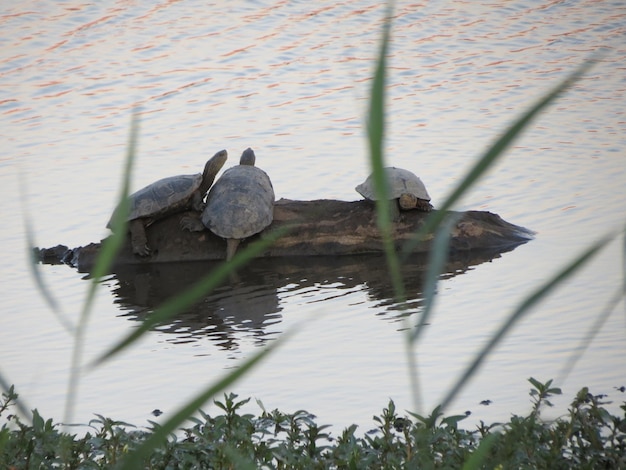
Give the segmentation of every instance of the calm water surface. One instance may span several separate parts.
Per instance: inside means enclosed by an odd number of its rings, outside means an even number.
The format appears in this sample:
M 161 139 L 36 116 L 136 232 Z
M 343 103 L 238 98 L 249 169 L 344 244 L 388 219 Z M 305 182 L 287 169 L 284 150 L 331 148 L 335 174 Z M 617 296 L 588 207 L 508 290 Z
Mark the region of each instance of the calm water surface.
M 36 292 L 27 267 L 23 215 L 30 213 L 39 246 L 82 245 L 101 239 L 116 196 L 132 110 L 139 105 L 142 113 L 139 149 L 132 185 L 136 189 L 166 175 L 199 172 L 207 157 L 224 147 L 231 152 L 230 166 L 247 145 L 256 149 L 259 165 L 271 175 L 277 197 L 357 199 L 354 187 L 369 174 L 363 119 L 385 9 L 377 2 L 196 2 L 25 2 L 0 6 L 0 180 L 4 198 L 0 235 L 5 256 L 0 293 L 4 303 L 0 343 L 0 374 L 46 417 L 62 418 L 72 341 Z M 424 413 L 432 409 L 475 352 L 517 304 L 588 244 L 624 223 L 626 212 L 626 101 L 626 8 L 621 1 L 539 1 L 492 4 L 472 2 L 396 2 L 389 61 L 387 162 L 419 173 L 437 205 L 485 148 L 519 112 L 598 49 L 607 50 L 601 61 L 525 133 L 504 159 L 458 207 L 494 211 L 507 220 L 537 231 L 537 239 L 490 262 L 472 260 L 467 268 L 451 265 L 439 286 L 436 313 L 416 350 Z M 370 418 L 393 398 L 401 410 L 414 407 L 407 379 L 402 316 L 393 301 L 380 257 L 300 262 L 289 260 L 257 262 L 173 323 L 155 330 L 128 353 L 83 376 L 74 421 L 86 423 L 96 413 L 143 425 L 155 407 L 169 415 L 183 402 L 257 349 L 303 319 L 318 317 L 233 390 L 262 400 L 267 408 L 291 411 L 304 408 L 318 415 L 322 424 L 374 426 Z M 538 307 L 510 334 L 451 408 L 450 413 L 472 410 L 471 420 L 500 420 L 529 409 L 527 378 L 556 379 L 565 392 L 553 414 L 561 412 L 578 389 L 585 385 L 619 403 L 625 397 L 613 388 L 626 384 L 624 304 L 619 304 L 568 377 L 560 374 L 621 280 L 623 246 L 615 241 L 579 274 Z M 86 339 L 85 360 L 96 356 L 160 302 L 210 267 L 191 264 L 178 271 L 164 267 L 119 273 L 102 282 Z M 68 317 L 75 321 L 87 288 L 83 275 L 65 266 L 41 266 L 42 274 Z M 409 318 L 420 312 L 421 268 L 417 262 L 405 272 L 410 299 Z M 488 408 L 477 404 L 486 398 L 494 401 Z

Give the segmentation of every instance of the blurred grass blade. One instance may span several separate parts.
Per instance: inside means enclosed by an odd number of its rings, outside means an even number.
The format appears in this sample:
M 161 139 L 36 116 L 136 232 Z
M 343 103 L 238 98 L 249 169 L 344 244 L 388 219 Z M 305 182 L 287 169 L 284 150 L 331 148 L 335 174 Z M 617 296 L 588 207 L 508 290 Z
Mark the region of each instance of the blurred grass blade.
M 602 328 L 619 303 L 624 297 L 623 286 L 620 286 L 614 296 L 609 301 L 603 310 L 593 323 L 585 336 L 581 341 L 579 347 L 574 350 L 574 351 L 563 368 L 557 379 L 558 383 L 563 383 L 575 366 L 597 334 Z
M 587 60 L 544 96 L 515 122 L 491 147 L 463 179 L 459 185 L 446 200 L 441 208 L 444 211 L 450 209 L 461 197 L 478 179 L 505 151 L 531 122 L 536 117 L 549 105 L 577 81 L 595 64 L 595 60 Z
M 374 190 L 377 202 L 382 201 L 386 202 L 389 192 L 386 179 L 383 172 L 384 165 L 383 158 L 383 151 L 385 127 L 385 90 L 386 58 L 390 31 L 391 11 L 389 7 L 384 23 L 379 55 L 376 66 L 370 97 L 370 105 L 367 124 L 368 140 L 370 151 L 370 158 L 374 179 Z M 390 216 L 388 204 L 379 204 L 377 209 L 379 224 L 390 226 Z
M 410 343 L 416 343 L 424 327 L 428 322 L 433 309 L 436 295 L 436 289 L 439 277 L 443 271 L 445 264 L 448 260 L 449 248 L 449 244 L 452 228 L 457 222 L 461 215 L 460 213 L 450 213 L 438 228 L 430 252 L 430 258 L 424 282 L 423 296 L 425 303 L 422 313 L 413 331 L 410 335 Z
M 101 278 L 109 272 L 117 254 L 121 248 L 127 236 L 128 215 L 130 210 L 130 202 L 129 198 L 130 186 L 133 165 L 136 157 L 136 151 L 139 128 L 139 112 L 135 111 L 132 117 L 130 133 L 122 179 L 122 184 L 118 200 L 118 205 L 120 209 L 115 211 L 113 219 L 111 222 L 113 234 L 103 241 L 100 252 L 98 256 L 91 272 L 92 278 L 92 290 L 95 290 Z
M 623 239 L 623 274 L 622 272 L 623 278 L 623 294 L 626 295 L 626 227 L 624 227 L 623 234 L 624 232 Z
M 493 144 L 464 177 L 459 184 L 445 200 L 438 210 L 431 212 L 425 223 L 412 239 L 406 243 L 403 249 L 403 257 L 411 253 L 427 234 L 432 233 L 442 221 L 446 213 L 496 161 L 532 121 L 541 112 L 560 95 L 577 81 L 595 64 L 596 60 L 590 59 L 585 62 L 539 100 L 508 128 L 506 132 Z
M 413 404 L 414 408 L 418 413 L 422 413 L 422 397 L 417 366 L 416 352 L 413 350 L 413 346 L 417 343 L 419 336 L 428 322 L 434 306 L 436 289 L 439 277 L 448 258 L 449 251 L 448 248 L 452 224 L 453 226 L 456 222 L 460 214 L 450 214 L 443 224 L 441 224 L 436 234 L 430 254 L 430 258 L 424 283 L 423 296 L 425 304 L 417 324 L 412 328 L 407 328 L 407 345 L 406 349 L 407 357 L 407 364 L 409 371 L 409 377 L 413 400 Z M 410 317 L 407 317 L 406 322 L 410 322 Z
M 128 197 L 132 168 L 136 155 L 136 147 L 138 132 L 138 112 L 134 111 L 131 121 L 131 126 L 124 169 L 123 171 L 121 193 L 119 198 L 122 208 L 112 222 L 114 231 L 113 235 L 104 240 L 99 254 L 93 267 L 91 280 L 88 285 L 86 297 L 83 303 L 75 333 L 70 372 L 66 397 L 64 424 L 69 424 L 72 419 L 73 409 L 76 399 L 84 336 L 95 297 L 96 290 L 102 277 L 109 272 L 114 260 L 126 237 L 127 216 L 129 208 Z
M 115 211 L 113 220 L 111 221 L 113 233 L 102 242 L 101 249 L 95 261 L 91 274 L 91 280 L 81 314 L 81 319 L 88 316 L 88 313 L 91 309 L 95 293 L 103 276 L 109 273 L 117 254 L 121 248 L 127 236 L 127 219 L 130 208 L 129 198 L 128 198 L 133 164 L 135 160 L 139 121 L 138 112 L 135 111 L 131 120 L 131 126 L 125 161 L 122 176 L 122 184 L 117 202 L 121 209 Z
M 145 460 L 153 450 L 162 444 L 179 426 L 199 409 L 210 399 L 220 392 L 224 390 L 255 367 L 263 359 L 291 336 L 295 331 L 292 329 L 284 334 L 275 341 L 245 361 L 238 367 L 234 370 L 230 372 L 220 380 L 203 391 L 190 401 L 174 414 L 175 415 L 160 426 L 151 436 L 129 454 L 123 462 L 120 470 L 132 470 L 144 467 Z
M 449 391 L 442 402 L 442 409 L 446 408 L 457 395 L 487 357 L 491 352 L 500 342 L 514 325 L 528 313 L 535 304 L 554 291 L 556 287 L 576 272 L 591 259 L 614 238 L 615 234 L 610 234 L 594 244 L 560 271 L 551 279 L 524 300 L 514 311 L 499 329 L 479 352 L 466 370 L 455 384 Z
M 135 329 L 92 363 L 92 367 L 99 365 L 130 346 L 155 326 L 166 321 L 198 301 L 209 292 L 216 287 L 233 272 L 261 253 L 289 230 L 289 226 L 268 233 L 265 237 L 249 245 L 243 250 L 238 251 L 230 262 L 219 264 L 217 268 L 208 275 L 197 282 L 184 292 L 167 301 L 159 307 Z
M 390 205 L 396 203 L 388 198 L 389 190 L 384 171 L 384 157 L 383 153 L 385 129 L 385 93 L 386 71 L 386 59 L 388 51 L 391 22 L 393 9 L 389 2 L 383 26 L 383 33 L 370 96 L 370 104 L 367 122 L 368 139 L 376 202 L 377 225 L 381 233 L 385 255 L 397 302 L 403 303 L 406 298 L 398 257 L 395 250 L 395 246 L 392 234 L 392 226 Z
M 558 383 L 562 383 L 569 375 L 569 374 L 586 350 L 588 346 L 593 340 L 617 306 L 626 296 L 626 226 L 622 228 L 623 250 L 623 263 L 622 282 L 613 296 L 607 303 L 604 309 L 596 319 L 589 329 L 586 335 L 581 341 L 580 345 L 574 352 L 562 370 L 559 376 Z
M 45 283 L 38 266 L 38 261 L 35 256 L 34 251 L 35 247 L 34 236 L 26 199 L 26 182 L 22 171 L 19 171 L 19 188 L 23 219 L 26 238 L 27 258 L 29 267 L 37 288 L 59 322 L 70 334 L 74 331 L 74 327 L 69 319 L 63 313 L 58 303 Z

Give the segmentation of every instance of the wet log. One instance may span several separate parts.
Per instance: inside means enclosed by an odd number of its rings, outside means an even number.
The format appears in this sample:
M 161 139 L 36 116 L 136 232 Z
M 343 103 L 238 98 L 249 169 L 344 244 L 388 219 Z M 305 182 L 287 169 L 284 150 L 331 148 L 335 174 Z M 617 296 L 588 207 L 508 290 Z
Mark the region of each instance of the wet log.
M 375 204 L 366 200 L 350 202 L 334 200 L 301 201 L 282 199 L 275 203 L 273 222 L 265 231 L 242 242 L 239 249 L 274 230 L 288 225 L 292 228 L 263 253 L 262 257 L 278 257 L 351 255 L 365 253 L 379 253 L 383 251 L 382 238 L 376 222 Z M 148 243 L 153 252 L 149 257 L 141 258 L 132 254 L 129 237 L 116 259 L 116 265 L 225 259 L 226 241 L 207 230 L 200 232 L 190 232 L 182 230 L 179 225 L 181 218 L 186 216 L 199 217 L 197 213 L 185 212 L 167 217 L 152 224 L 147 230 Z M 533 238 L 533 231 L 507 222 L 496 214 L 483 211 L 467 211 L 456 215 L 460 216 L 452 229 L 450 247 L 451 252 L 479 250 L 498 252 L 507 251 Z M 39 257 L 44 262 L 62 261 L 72 265 L 85 272 L 89 271 L 100 250 L 100 242 L 65 251 L 63 246 L 39 250 Z M 402 211 L 393 224 L 393 238 L 398 249 L 424 224 L 429 213 L 414 211 Z M 415 252 L 427 253 L 434 235 L 430 234 L 416 247 Z

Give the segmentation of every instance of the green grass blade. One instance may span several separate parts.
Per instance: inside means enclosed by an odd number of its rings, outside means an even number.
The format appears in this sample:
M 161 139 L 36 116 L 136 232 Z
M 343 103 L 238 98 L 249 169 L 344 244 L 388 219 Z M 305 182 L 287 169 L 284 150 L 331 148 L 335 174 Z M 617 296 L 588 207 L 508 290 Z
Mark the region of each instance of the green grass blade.
M 385 91 L 386 57 L 388 50 L 388 46 L 390 30 L 390 11 L 385 20 L 379 55 L 377 62 L 371 91 L 367 127 L 370 152 L 370 161 L 374 175 L 374 190 L 377 202 L 386 201 L 389 193 L 386 179 L 383 172 L 384 164 L 383 152 L 385 128 Z M 390 216 L 388 204 L 377 204 L 377 210 L 379 225 L 390 226 Z
M 294 330 L 290 330 L 275 341 L 245 361 L 237 368 L 229 373 L 220 380 L 203 391 L 177 411 L 174 416 L 161 425 L 155 432 L 126 458 L 121 466 L 121 470 L 133 470 L 139 468 L 143 468 L 144 461 L 154 449 L 161 445 L 168 437 L 174 431 L 186 420 L 206 403 L 210 399 L 220 392 L 224 390 L 255 367 L 262 360 L 270 353 L 290 337 Z
M 624 232 L 623 241 L 623 274 L 622 272 L 623 279 L 623 283 L 622 287 L 623 289 L 623 293 L 626 297 L 626 226 L 623 231 Z
M 385 130 L 385 94 L 386 72 L 386 59 L 388 52 L 391 21 L 393 9 L 390 2 L 387 9 L 385 20 L 383 24 L 383 35 L 381 41 L 380 50 L 373 79 L 367 123 L 368 140 L 376 201 L 377 224 L 381 233 L 387 263 L 397 301 L 401 303 L 406 299 L 399 261 L 395 250 L 395 246 L 392 234 L 392 226 L 390 204 L 396 204 L 388 199 L 389 190 L 384 171 L 384 151 L 383 153 Z
M 121 248 L 127 236 L 127 220 L 130 209 L 130 202 L 128 197 L 130 190 L 130 184 L 132 172 L 132 168 L 136 157 L 136 151 L 139 128 L 139 121 L 138 112 L 135 112 L 132 117 L 130 133 L 122 179 L 122 184 L 118 201 L 120 209 L 116 211 L 113 219 L 111 222 L 113 234 L 105 239 L 102 245 L 101 250 L 91 272 L 92 279 L 90 292 L 92 296 L 101 278 L 108 274 L 117 254 Z
M 268 233 L 265 237 L 249 245 L 243 250 L 238 251 L 230 262 L 221 264 L 209 275 L 201 279 L 184 292 L 174 298 L 167 301 L 159 307 L 138 327 L 98 358 L 91 366 L 97 366 L 119 353 L 130 346 L 156 325 L 166 321 L 198 301 L 210 291 L 216 287 L 233 272 L 247 263 L 266 249 L 289 230 L 289 226 Z
M 414 329 L 410 335 L 410 342 L 414 344 L 416 343 L 424 327 L 428 322 L 433 309 L 436 296 L 436 289 L 439 277 L 443 270 L 448 258 L 449 250 L 449 244 L 452 228 L 457 222 L 461 214 L 450 214 L 437 229 L 430 253 L 430 258 L 424 282 L 423 296 L 425 304 L 421 315 Z
M 592 245 L 533 293 L 526 298 L 514 311 L 487 343 L 479 352 L 471 363 L 455 384 L 449 391 L 442 402 L 442 409 L 447 407 L 477 370 L 491 352 L 500 342 L 516 323 L 520 321 L 531 309 L 535 305 L 545 297 L 554 291 L 555 288 L 574 274 L 591 259 L 614 238 L 615 234 L 610 234 Z
M 26 182 L 23 174 L 20 170 L 19 175 L 19 186 L 20 200 L 22 209 L 24 228 L 26 238 L 27 258 L 31 274 L 37 288 L 53 313 L 61 325 L 70 333 L 74 332 L 74 327 L 69 319 L 63 313 L 56 299 L 48 288 L 41 274 L 35 254 L 34 230 L 33 230 L 26 200 Z
M 621 285 L 618 290 L 608 302 L 605 307 L 593 323 L 580 343 L 579 347 L 575 349 L 573 353 L 567 361 L 558 377 L 558 383 L 562 383 L 566 379 L 586 350 L 588 346 L 593 340 L 597 334 L 602 328 L 619 303 L 624 297 L 623 287 Z
M 423 290 L 424 306 L 421 315 L 414 326 L 406 328 L 407 334 L 406 336 L 407 340 L 406 348 L 407 358 L 407 363 L 409 374 L 409 380 L 411 388 L 414 408 L 418 413 L 422 413 L 422 397 L 418 371 L 416 354 L 413 347 L 417 342 L 420 335 L 424 327 L 428 322 L 434 306 L 436 289 L 439 277 L 448 258 L 448 247 L 452 225 L 457 222 L 458 216 L 451 215 L 439 228 L 437 231 L 430 254 L 430 258 L 427 272 L 425 277 Z M 406 324 L 410 325 L 410 318 L 406 318 Z
M 550 104 L 577 81 L 595 64 L 596 60 L 591 59 L 585 62 L 539 100 L 515 121 L 508 129 L 485 153 L 469 171 L 443 203 L 437 211 L 433 211 L 427 219 L 425 223 L 412 239 L 406 243 L 403 249 L 403 256 L 409 255 L 428 233 L 432 233 L 442 221 L 448 211 L 476 182 L 497 160 L 531 122 Z
M 606 321 L 615 310 L 617 306 L 626 296 L 626 226 L 622 229 L 623 249 L 624 260 L 623 264 L 622 283 L 617 289 L 615 293 L 609 300 L 602 311 L 598 316 L 589 329 L 587 333 L 566 364 L 560 373 L 558 382 L 562 383 L 567 377 L 594 338 L 604 325 Z
M 126 220 L 129 208 L 128 196 L 133 163 L 136 155 L 136 146 L 138 131 L 138 115 L 136 111 L 132 116 L 130 133 L 122 180 L 121 194 L 119 198 L 122 208 L 113 222 L 114 233 L 103 242 L 102 247 L 92 271 L 91 281 L 88 286 L 86 295 L 75 331 L 70 372 L 66 397 L 64 423 L 69 424 L 72 419 L 74 403 L 76 402 L 78 383 L 84 338 L 85 333 L 95 297 L 96 290 L 102 277 L 108 273 L 120 248 L 126 237 Z

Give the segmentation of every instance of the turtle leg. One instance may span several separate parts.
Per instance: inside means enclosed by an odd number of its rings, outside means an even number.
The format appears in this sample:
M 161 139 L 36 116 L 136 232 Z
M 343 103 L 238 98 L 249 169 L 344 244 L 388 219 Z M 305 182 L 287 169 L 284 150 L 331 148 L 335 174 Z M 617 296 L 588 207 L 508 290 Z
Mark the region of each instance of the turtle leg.
M 239 245 L 241 240 L 237 239 L 234 239 L 230 238 L 232 239 L 227 239 L 227 253 L 226 260 L 229 261 L 232 259 Z
M 418 202 L 418 198 L 414 194 L 408 193 L 404 193 L 399 196 L 398 202 L 399 205 L 402 210 L 407 210 L 416 209 Z
M 146 256 L 150 255 L 151 250 L 148 246 L 147 241 L 147 237 L 145 231 L 145 227 L 144 223 L 142 219 L 136 219 L 129 222 L 129 228 L 131 235 L 131 242 L 133 253 L 139 256 Z
M 431 202 L 421 199 L 417 199 L 416 208 L 421 211 L 428 212 L 433 211 L 433 206 L 429 203 Z
M 428 212 L 432 210 L 433 208 L 429 201 L 419 198 L 413 194 L 409 193 L 403 193 L 398 200 L 400 208 L 403 210 L 410 210 L 415 209 L 421 211 Z
M 400 221 L 400 211 L 398 202 L 397 198 L 389 201 L 389 209 L 390 215 L 392 222 L 396 222 Z
M 179 224 L 182 229 L 191 232 L 200 232 L 206 230 L 200 218 L 194 214 L 192 215 L 186 215 L 181 218 Z
M 191 209 L 197 212 L 201 212 L 204 210 L 205 204 L 203 200 L 203 196 L 200 191 L 201 190 L 198 190 L 193 193 L 191 200 Z

